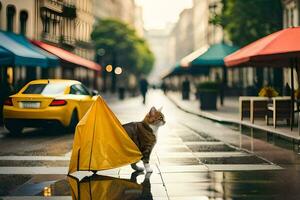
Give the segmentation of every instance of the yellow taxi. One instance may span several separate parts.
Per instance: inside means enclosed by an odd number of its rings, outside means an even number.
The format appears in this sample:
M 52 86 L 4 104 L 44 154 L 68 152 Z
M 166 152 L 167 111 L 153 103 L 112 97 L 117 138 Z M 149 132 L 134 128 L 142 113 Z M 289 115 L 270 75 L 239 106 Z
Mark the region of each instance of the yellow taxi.
M 17 93 L 9 97 L 4 104 L 3 114 L 5 127 L 13 134 L 21 133 L 24 127 L 57 127 L 57 125 L 68 128 L 73 131 L 78 121 L 82 118 L 96 98 L 97 93 L 96 91 L 90 92 L 81 82 L 73 80 L 51 80 L 35 80 L 28 83 Z

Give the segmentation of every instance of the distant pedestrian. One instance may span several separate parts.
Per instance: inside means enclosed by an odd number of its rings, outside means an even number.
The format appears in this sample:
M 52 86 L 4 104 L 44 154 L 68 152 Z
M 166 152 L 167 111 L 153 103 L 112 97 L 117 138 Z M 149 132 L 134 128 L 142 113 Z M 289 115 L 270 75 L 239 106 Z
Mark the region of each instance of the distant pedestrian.
M 147 103 L 146 102 L 146 96 L 148 88 L 148 81 L 143 77 L 142 77 L 139 83 L 140 85 L 140 91 L 143 97 L 143 104 Z
M 186 77 L 182 84 L 182 99 L 185 100 L 189 100 L 190 88 L 190 82 L 187 77 Z
M 161 88 L 163 91 L 165 95 L 167 91 L 167 85 L 165 81 L 163 81 L 161 85 Z
M 224 83 L 222 81 L 221 77 L 219 73 L 217 73 L 216 76 L 216 81 L 218 85 L 219 89 L 220 101 L 220 103 L 223 107 L 224 103 Z

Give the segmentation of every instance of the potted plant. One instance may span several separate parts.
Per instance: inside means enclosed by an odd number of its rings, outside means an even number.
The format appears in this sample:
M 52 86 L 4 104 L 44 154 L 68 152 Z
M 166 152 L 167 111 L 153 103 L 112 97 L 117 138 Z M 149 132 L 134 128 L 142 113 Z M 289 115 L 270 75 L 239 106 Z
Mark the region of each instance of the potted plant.
M 217 110 L 217 99 L 219 88 L 219 84 L 216 82 L 206 81 L 208 82 L 203 82 L 197 85 L 197 92 L 199 97 L 200 103 L 200 109 L 203 110 Z
M 258 95 L 261 97 L 267 97 L 269 98 L 276 97 L 280 94 L 273 88 L 268 86 L 264 86 L 266 87 L 263 87 L 260 91 Z

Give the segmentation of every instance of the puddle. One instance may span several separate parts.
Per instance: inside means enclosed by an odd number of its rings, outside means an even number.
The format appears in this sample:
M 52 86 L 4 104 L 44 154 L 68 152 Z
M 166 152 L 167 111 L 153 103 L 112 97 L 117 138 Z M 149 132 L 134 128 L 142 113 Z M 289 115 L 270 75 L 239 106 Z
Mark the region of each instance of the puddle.
M 19 186 L 25 183 L 29 180 L 30 180 L 31 176 L 27 175 L 0 175 L 0 196 L 4 196 L 9 194 L 9 192 L 15 189 Z
M 242 126 L 240 127 L 236 125 L 234 126 L 235 125 L 228 126 L 230 125 L 225 125 L 223 126 L 227 126 L 233 130 L 253 138 L 261 140 L 274 145 L 281 148 L 294 151 L 299 152 L 299 147 L 291 141 L 278 137 L 274 134 L 269 132 L 257 129 L 251 128 L 246 126 Z
M 131 174 L 130 179 L 116 178 L 107 176 L 97 175 L 86 177 L 79 181 L 76 177 L 68 176 L 43 175 L 31 176 L 14 175 L 10 176 L 0 176 L 1 180 L 0 189 L 0 196 L 40 196 L 44 197 L 57 196 L 72 196 L 72 199 L 101 199 L 105 200 L 112 199 L 152 199 L 152 189 L 155 193 L 155 196 L 166 197 L 166 192 L 162 184 L 150 184 L 150 178 L 151 174 L 146 176 L 142 175 L 143 178 L 139 177 L 142 173 L 135 172 Z M 5 181 L 5 185 L 3 181 Z

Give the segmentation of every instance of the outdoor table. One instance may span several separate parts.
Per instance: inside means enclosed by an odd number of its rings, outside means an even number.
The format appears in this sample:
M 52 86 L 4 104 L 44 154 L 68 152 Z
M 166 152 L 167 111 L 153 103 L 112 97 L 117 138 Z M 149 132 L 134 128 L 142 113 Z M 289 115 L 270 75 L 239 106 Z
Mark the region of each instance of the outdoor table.
M 240 96 L 239 99 L 239 106 L 240 120 L 242 120 L 246 117 L 250 118 L 250 99 L 254 96 Z
M 250 119 L 251 123 L 254 123 L 254 119 L 258 117 L 261 118 L 265 118 L 266 114 L 267 116 L 268 108 L 268 104 L 270 100 L 270 98 L 266 97 L 254 97 L 250 98 Z

